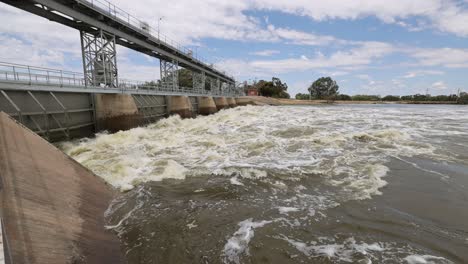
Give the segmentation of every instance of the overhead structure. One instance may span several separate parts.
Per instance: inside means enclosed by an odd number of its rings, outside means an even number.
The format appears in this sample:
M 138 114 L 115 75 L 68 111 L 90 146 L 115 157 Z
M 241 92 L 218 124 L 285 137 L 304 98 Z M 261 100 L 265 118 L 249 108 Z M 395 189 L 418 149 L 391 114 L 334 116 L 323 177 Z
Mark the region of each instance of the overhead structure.
M 106 33 L 102 30 L 98 30 L 96 34 L 92 34 L 82 31 L 80 33 L 82 50 L 85 81 L 86 86 L 95 86 L 118 87 L 118 78 L 116 46 L 115 35 Z
M 0 0 L 2 2 L 45 18 L 79 30 L 81 35 L 85 82 L 93 86 L 118 87 L 118 72 L 115 46 L 118 44 L 161 60 L 161 80 L 167 84 L 177 87 L 177 75 L 173 70 L 180 67 L 191 70 L 195 75 L 199 74 L 216 80 L 215 89 L 219 90 L 221 82 L 233 86 L 235 82 L 234 78 L 206 63 L 194 55 L 192 51 L 184 48 L 159 34 L 152 34 L 149 24 L 134 17 L 125 11 L 105 0 Z M 203 78 L 197 78 L 196 88 L 203 82 Z M 169 76 L 169 79 L 162 79 Z
M 192 72 L 193 86 L 194 91 L 201 93 L 204 93 L 205 88 L 205 84 L 206 80 L 205 72 L 198 73 L 196 72 Z
M 179 80 L 179 72 L 178 61 L 175 60 L 171 62 L 170 61 L 160 60 L 160 72 L 161 86 L 165 89 L 173 91 L 177 89 L 178 88 Z

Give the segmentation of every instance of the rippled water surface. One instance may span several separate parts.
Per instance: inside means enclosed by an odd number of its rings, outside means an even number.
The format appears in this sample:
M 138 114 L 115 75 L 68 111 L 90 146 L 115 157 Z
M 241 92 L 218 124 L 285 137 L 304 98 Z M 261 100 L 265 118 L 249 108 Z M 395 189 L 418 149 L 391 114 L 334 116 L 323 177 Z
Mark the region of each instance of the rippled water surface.
M 148 126 L 114 134 L 100 134 L 95 138 L 60 144 L 65 152 L 122 191 L 106 212 L 110 230 L 118 234 L 130 263 L 468 263 L 468 107 L 456 106 L 358 105 L 339 106 L 305 107 L 250 106 L 224 110 L 214 115 L 183 120 L 174 116 Z

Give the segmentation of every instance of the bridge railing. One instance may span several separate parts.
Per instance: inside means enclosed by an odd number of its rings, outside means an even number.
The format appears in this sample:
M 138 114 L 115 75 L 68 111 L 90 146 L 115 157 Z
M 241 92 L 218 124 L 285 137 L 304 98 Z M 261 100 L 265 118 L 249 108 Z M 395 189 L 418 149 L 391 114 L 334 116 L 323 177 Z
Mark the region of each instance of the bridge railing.
M 50 85 L 64 87 L 75 87 L 86 89 L 91 87 L 86 86 L 83 74 L 78 72 L 58 70 L 42 67 L 37 67 L 10 63 L 0 62 L 0 81 L 21 83 L 30 85 L 34 84 L 41 85 Z M 229 89 L 218 89 L 214 90 L 196 89 L 189 87 L 182 87 L 162 84 L 153 81 L 149 82 L 123 79 L 119 79 L 117 88 L 113 88 L 107 87 L 110 89 L 115 89 L 119 91 L 144 91 L 167 92 L 185 94 L 201 94 L 212 95 L 235 96 L 241 95 L 240 91 Z M 104 86 L 100 86 L 99 88 L 104 88 Z
M 87 5 L 98 10 L 128 26 L 141 33 L 147 35 L 156 42 L 163 42 L 166 46 L 170 46 L 175 49 L 187 56 L 191 57 L 207 65 L 210 65 L 214 69 L 226 75 L 226 72 L 215 68 L 214 66 L 196 52 L 189 48 L 161 33 L 159 28 L 156 30 L 151 27 L 148 23 L 137 18 L 120 8 L 106 0 L 76 0 L 79 2 Z M 234 79 L 231 75 L 230 77 Z
M 83 74 L 69 71 L 65 71 L 41 67 L 29 66 L 24 65 L 0 62 L 0 79 L 5 81 L 26 82 L 40 84 L 49 84 L 73 86 L 85 86 L 84 78 Z

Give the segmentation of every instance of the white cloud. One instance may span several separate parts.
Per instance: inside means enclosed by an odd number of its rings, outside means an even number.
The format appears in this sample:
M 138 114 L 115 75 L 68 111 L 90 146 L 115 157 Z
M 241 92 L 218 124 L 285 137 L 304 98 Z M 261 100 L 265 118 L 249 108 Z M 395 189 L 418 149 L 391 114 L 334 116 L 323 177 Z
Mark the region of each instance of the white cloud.
M 249 54 L 259 56 L 271 56 L 277 54 L 278 54 L 281 52 L 277 50 L 260 50 L 262 51 L 258 51 L 249 53 Z
M 335 37 L 323 35 L 318 35 L 296 30 L 283 28 L 277 28 L 270 24 L 268 27 L 268 29 L 272 34 L 280 39 L 284 40 L 290 44 L 303 45 L 320 46 L 327 45 L 335 43 L 336 44 L 343 44 L 347 43 L 346 41 L 337 39 Z
M 439 90 L 444 90 L 448 88 L 446 84 L 443 81 L 439 81 L 434 83 L 430 86 L 433 88 Z
M 442 31 L 447 32 L 466 37 L 468 36 L 468 10 L 453 0 L 400 0 L 396 1 L 378 0 L 363 0 L 359 1 L 349 0 L 329 0 L 325 1 L 315 0 L 291 0 L 287 1 L 279 0 L 253 0 L 252 3 L 257 9 L 274 10 L 309 17 L 314 20 L 319 21 L 338 19 L 353 20 L 365 17 L 374 16 L 386 23 L 394 23 L 405 27 L 412 31 L 428 27 L 432 27 Z M 424 18 L 428 22 L 422 22 L 415 26 L 401 20 L 403 20 L 411 17 L 419 17 Z
M 365 74 L 360 74 L 356 75 L 356 78 L 363 80 L 371 80 L 371 77 L 369 75 Z
M 418 70 L 414 71 L 411 71 L 406 73 L 402 78 L 406 78 L 407 79 L 424 76 L 429 75 L 443 75 L 444 73 L 443 71 L 427 70 Z
M 347 75 L 350 73 L 346 71 L 321 71 L 319 72 L 323 74 L 324 75 L 326 75 L 334 77 L 342 76 Z
M 234 74 L 236 76 L 245 76 L 253 73 L 267 75 L 277 75 L 282 73 L 295 72 L 299 72 L 314 69 L 333 69 L 343 67 L 358 69 L 361 66 L 367 66 L 373 63 L 377 59 L 392 53 L 395 49 L 392 45 L 379 42 L 366 42 L 357 47 L 346 50 L 341 50 L 326 56 L 321 53 L 317 53 L 314 58 L 309 58 L 303 55 L 299 58 L 294 58 L 271 60 L 254 60 L 250 61 L 240 60 L 227 60 L 221 61 L 216 65 Z
M 445 48 L 431 49 L 420 49 L 415 49 L 407 50 L 408 54 L 412 57 L 418 60 L 417 64 L 420 66 L 441 66 L 449 68 L 468 68 L 468 49 Z

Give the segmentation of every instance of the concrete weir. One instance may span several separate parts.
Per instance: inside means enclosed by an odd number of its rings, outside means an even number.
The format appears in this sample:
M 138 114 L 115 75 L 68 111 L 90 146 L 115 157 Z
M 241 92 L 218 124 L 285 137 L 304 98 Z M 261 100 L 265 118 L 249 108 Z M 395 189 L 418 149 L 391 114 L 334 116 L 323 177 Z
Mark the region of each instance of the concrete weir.
M 132 96 L 125 94 L 96 94 L 94 99 L 95 103 L 95 112 L 98 130 L 107 130 L 111 132 L 115 132 L 121 130 L 127 130 L 138 126 L 143 123 L 143 115 L 139 111 Z
M 185 96 L 169 96 L 168 100 L 168 111 L 169 115 L 179 114 L 182 118 L 190 118 L 194 117 L 194 115 L 192 109 L 192 105 L 190 100 L 189 97 Z
M 218 97 L 214 98 L 214 100 L 218 110 L 225 109 L 225 108 L 229 108 L 229 105 L 227 100 L 226 97 Z
M 200 115 L 209 115 L 217 112 L 217 107 L 213 98 L 214 97 L 205 96 L 201 96 L 203 97 L 198 97 L 198 103 L 199 111 L 198 111 Z
M 232 97 L 228 97 L 227 100 L 229 107 L 236 107 L 237 105 L 235 98 Z
M 1 111 L 0 116 L 0 156 L 1 198 L 2 204 L 0 209 L 3 226 L 3 232 L 6 249 L 6 263 L 55 264 L 71 263 L 75 264 L 88 263 L 125 263 L 118 240 L 112 233 L 104 228 L 104 213 L 114 194 L 111 188 L 91 172 L 64 154 L 45 140 L 21 125 Z

